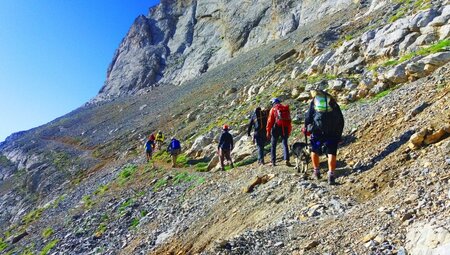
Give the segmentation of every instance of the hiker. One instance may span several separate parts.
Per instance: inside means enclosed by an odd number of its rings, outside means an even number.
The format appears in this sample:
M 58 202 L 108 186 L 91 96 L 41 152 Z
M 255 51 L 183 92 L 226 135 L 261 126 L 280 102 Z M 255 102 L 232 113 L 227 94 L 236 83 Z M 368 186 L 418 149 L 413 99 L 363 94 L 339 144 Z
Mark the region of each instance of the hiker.
M 230 164 L 231 168 L 235 168 L 234 167 L 231 157 L 231 152 L 234 148 L 233 139 L 230 133 L 229 132 L 229 126 L 225 124 L 224 126 L 223 124 L 223 131 L 220 137 L 218 148 L 218 154 L 220 159 L 221 167 L 221 171 L 225 171 L 224 162 L 225 158 Z
M 168 153 L 171 155 L 172 159 L 172 167 L 176 167 L 176 163 L 178 155 L 181 153 L 181 147 L 180 140 L 179 142 L 176 138 L 172 137 L 171 140 L 171 141 L 167 149 Z
M 162 148 L 163 143 L 165 139 L 165 137 L 162 132 L 163 131 L 158 131 L 158 132 L 155 138 L 156 143 L 156 147 L 158 150 Z
M 305 126 L 302 130 L 305 135 L 311 134 L 311 158 L 314 170 L 314 178 L 321 179 L 319 156 L 323 153 L 327 154 L 328 162 L 328 183 L 332 185 L 335 184 L 336 157 L 338 144 L 341 140 L 344 126 L 344 119 L 340 108 L 335 99 L 329 94 L 321 90 L 311 90 L 311 94 L 312 100 L 305 117 Z
M 288 138 L 291 132 L 292 127 L 289 106 L 281 104 L 281 102 L 278 98 L 274 98 L 270 100 L 272 107 L 269 113 L 268 120 L 266 128 L 266 135 L 267 139 L 271 141 L 271 160 L 272 166 L 276 166 L 276 148 L 278 140 L 281 136 L 283 148 L 283 158 L 286 162 L 286 166 L 291 166 L 290 161 L 289 151 L 288 144 Z
M 268 111 L 264 109 L 262 111 L 261 107 L 257 107 L 251 117 L 250 120 L 247 133 L 249 137 L 251 136 L 251 132 L 252 128 L 254 129 L 253 140 L 252 138 L 254 145 L 256 142 L 256 144 L 258 151 L 258 164 L 260 165 L 264 165 L 264 147 L 266 143 L 266 134 L 265 130 L 267 125 Z
M 154 137 L 150 136 L 149 137 L 144 146 L 145 148 L 146 155 L 147 161 L 149 163 L 152 158 L 152 154 L 155 148 L 155 146 Z

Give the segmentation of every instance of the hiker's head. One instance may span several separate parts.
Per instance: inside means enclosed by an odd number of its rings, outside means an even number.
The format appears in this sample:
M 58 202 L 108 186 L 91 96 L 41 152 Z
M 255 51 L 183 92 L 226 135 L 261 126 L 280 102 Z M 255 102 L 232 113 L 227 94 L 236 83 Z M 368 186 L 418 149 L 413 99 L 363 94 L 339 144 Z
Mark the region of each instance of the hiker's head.
M 272 98 L 270 101 L 271 105 L 278 104 L 281 102 L 280 99 L 276 98 Z
M 159 129 L 158 134 L 161 134 L 163 132 L 160 130 Z
M 222 128 L 224 131 L 228 131 L 229 130 L 229 126 L 226 124 L 224 124 Z
M 171 137 L 171 140 L 175 140 L 176 138 L 175 137 Z
M 261 111 L 261 107 L 257 107 L 255 110 L 256 113 L 260 113 Z

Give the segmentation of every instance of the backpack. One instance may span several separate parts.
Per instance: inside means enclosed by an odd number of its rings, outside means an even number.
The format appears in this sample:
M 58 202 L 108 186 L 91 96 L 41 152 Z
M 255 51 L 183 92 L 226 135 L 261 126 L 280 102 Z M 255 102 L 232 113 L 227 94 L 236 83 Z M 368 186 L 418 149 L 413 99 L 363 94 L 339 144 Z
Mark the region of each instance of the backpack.
M 171 145 L 171 149 L 174 150 L 181 149 L 181 146 L 179 141 L 175 139 L 173 141 L 172 139 Z
M 313 123 L 312 132 L 317 134 L 328 135 L 335 135 L 337 132 L 336 128 L 337 128 L 336 122 L 337 116 L 337 112 L 333 106 L 333 104 L 330 105 L 331 100 L 330 96 L 326 95 L 318 95 L 313 99 L 314 107 L 315 112 L 313 118 Z
M 145 145 L 146 151 L 152 151 L 152 147 L 153 141 L 152 140 L 148 140 Z
M 275 124 L 278 126 L 282 127 L 286 127 L 290 125 L 291 123 L 291 118 L 290 114 L 289 105 L 287 105 L 277 104 L 275 107 Z
M 256 119 L 254 125 L 255 131 L 260 132 L 258 131 L 263 131 L 266 129 L 268 117 L 268 112 L 266 111 L 261 110 L 259 113 L 259 117 L 258 114 L 255 110 Z

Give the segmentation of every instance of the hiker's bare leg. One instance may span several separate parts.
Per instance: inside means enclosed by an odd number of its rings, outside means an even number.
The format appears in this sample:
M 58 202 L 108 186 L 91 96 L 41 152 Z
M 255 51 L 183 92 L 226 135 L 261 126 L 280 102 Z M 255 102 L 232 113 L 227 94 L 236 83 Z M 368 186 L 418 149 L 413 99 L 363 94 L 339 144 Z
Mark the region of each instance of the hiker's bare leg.
M 319 169 L 320 164 L 319 155 L 317 153 L 313 152 L 311 152 L 311 159 L 313 167 L 313 169 Z
M 336 164 L 337 160 L 336 159 L 336 155 L 328 154 L 328 167 L 329 171 L 333 172 L 336 168 Z

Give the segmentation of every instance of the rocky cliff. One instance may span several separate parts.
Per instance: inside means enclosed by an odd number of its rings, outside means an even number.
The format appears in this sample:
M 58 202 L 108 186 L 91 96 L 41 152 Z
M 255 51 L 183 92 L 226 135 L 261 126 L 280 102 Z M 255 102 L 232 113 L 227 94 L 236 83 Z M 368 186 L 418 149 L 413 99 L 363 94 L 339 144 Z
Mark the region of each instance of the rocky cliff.
M 125 94 L 133 93 L 144 88 L 149 88 L 163 84 L 173 84 L 178 85 L 226 62 L 243 52 L 275 39 L 281 38 L 303 26 L 318 21 L 322 17 L 335 13 L 352 5 L 356 5 L 350 0 L 292 1 L 271 0 L 255 1 L 232 1 L 216 0 L 194 1 L 175 1 L 163 0 L 160 4 L 150 10 L 148 16 L 139 16 L 134 23 L 118 48 L 108 69 L 106 81 L 99 94 L 97 99 L 116 97 Z

